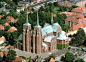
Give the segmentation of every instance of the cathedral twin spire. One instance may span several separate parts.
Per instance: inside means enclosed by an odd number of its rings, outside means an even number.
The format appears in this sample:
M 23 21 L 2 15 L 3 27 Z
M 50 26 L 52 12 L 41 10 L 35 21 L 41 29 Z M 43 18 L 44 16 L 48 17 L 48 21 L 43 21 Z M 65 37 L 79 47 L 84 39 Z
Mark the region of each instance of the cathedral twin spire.
M 38 27 L 38 28 L 42 26 L 39 25 L 39 21 L 38 10 L 37 13 L 37 25 L 34 27 Z M 27 11 L 26 21 L 25 25 L 30 25 L 30 23 L 28 21 L 28 8 Z M 51 23 L 53 26 L 53 13 L 51 13 Z
M 51 13 L 51 23 L 53 26 L 53 13 Z

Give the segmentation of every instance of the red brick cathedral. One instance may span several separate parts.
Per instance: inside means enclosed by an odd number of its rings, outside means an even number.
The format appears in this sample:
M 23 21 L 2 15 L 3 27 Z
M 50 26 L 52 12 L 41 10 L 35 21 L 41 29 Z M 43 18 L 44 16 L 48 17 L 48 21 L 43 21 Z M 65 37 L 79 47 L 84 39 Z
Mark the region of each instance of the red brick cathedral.
M 28 14 L 27 12 L 26 22 L 27 23 L 23 24 L 23 32 L 19 37 L 17 42 L 20 42 L 17 44 L 17 48 L 22 50 L 25 51 L 39 54 L 42 53 L 49 52 L 53 51 L 57 49 L 57 41 L 56 37 L 57 37 L 61 34 L 62 30 L 59 24 L 57 23 L 53 23 L 53 14 L 51 14 L 51 25 L 47 23 L 46 22 L 43 28 L 39 25 L 39 21 L 38 12 L 37 13 L 37 24 L 38 25 L 34 26 L 34 30 L 31 30 L 31 25 L 28 21 Z M 22 42 L 22 46 L 21 44 Z

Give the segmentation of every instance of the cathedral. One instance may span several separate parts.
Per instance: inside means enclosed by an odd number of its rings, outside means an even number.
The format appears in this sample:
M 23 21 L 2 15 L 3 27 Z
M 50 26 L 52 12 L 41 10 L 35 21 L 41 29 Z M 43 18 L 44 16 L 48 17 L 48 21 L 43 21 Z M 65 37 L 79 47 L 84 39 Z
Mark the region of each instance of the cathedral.
M 58 40 L 57 42 L 57 37 L 61 40 L 60 38 L 58 37 L 61 36 L 59 37 L 63 36 L 59 34 L 63 33 L 62 32 L 61 26 L 57 23 L 53 23 L 53 14 L 51 14 L 51 25 L 47 23 L 46 22 L 43 28 L 39 25 L 39 21 L 38 12 L 37 13 L 37 25 L 33 27 L 35 28 L 33 30 L 31 29 L 31 25 L 28 21 L 28 13 L 27 11 L 26 22 L 27 23 L 23 24 L 23 32 L 19 37 L 17 41 L 17 48 L 22 50 L 25 51 L 34 53 L 38 54 L 42 53 L 55 51 L 57 48 L 57 44 Z M 66 39 L 67 39 L 66 36 L 64 40 Z M 69 42 L 70 41 L 66 42 L 69 43 Z M 62 42 L 62 41 L 59 41 L 61 42 Z M 63 41 L 64 42 L 66 41 Z

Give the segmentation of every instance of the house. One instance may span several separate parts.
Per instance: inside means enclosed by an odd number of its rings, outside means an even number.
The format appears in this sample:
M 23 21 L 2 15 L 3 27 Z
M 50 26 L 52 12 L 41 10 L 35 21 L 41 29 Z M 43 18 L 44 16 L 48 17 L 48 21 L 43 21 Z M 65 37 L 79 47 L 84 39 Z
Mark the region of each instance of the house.
M 78 13 L 68 12 L 63 12 L 59 14 L 66 14 L 67 18 L 66 20 L 65 18 L 65 24 L 70 26 L 71 27 L 80 23 L 84 22 L 86 19 L 86 17 L 83 15 Z
M 15 27 L 11 27 L 8 31 L 8 32 L 12 32 L 17 30 L 17 28 Z
M 13 59 L 13 62 L 25 62 L 27 61 L 22 58 L 18 57 L 16 57 L 14 61 Z
M 0 37 L 0 44 L 4 43 L 5 41 L 6 43 L 6 40 L 4 36 Z
M 85 6 L 86 2 L 86 0 L 85 0 L 78 2 L 74 5 L 81 7 L 81 6 Z
M 78 29 L 81 28 L 83 28 L 86 33 L 86 24 L 85 23 L 81 23 L 72 27 L 68 30 L 68 34 L 66 35 L 72 35 L 76 34 Z
M 9 23 L 5 22 L 7 23 L 4 23 L 4 26 L 10 26 Z
M 19 0 L 18 5 L 23 7 L 27 7 L 31 4 L 28 2 L 24 1 L 20 1 Z
M 4 26 L 0 25 L 0 30 L 4 30 L 5 29 Z
M 72 12 L 81 14 L 85 15 L 86 13 L 86 7 L 85 6 L 81 6 L 81 7 L 74 8 L 72 11 Z
M 20 11 L 24 11 L 25 8 L 23 7 L 17 7 L 16 11 L 17 9 L 17 13 L 20 13 Z
M 4 16 L 0 15 L 0 19 Z
M 15 19 L 14 22 L 15 23 L 20 19 Z
M 74 5 L 74 4 L 68 1 L 59 1 L 58 4 L 63 6 L 67 6 L 70 7 Z
M 3 56 L 8 54 L 8 52 L 6 51 L 0 51 L 0 54 L 3 58 Z
M 55 62 L 55 61 L 52 57 L 49 62 Z
M 14 18 L 11 16 L 7 16 L 6 19 L 8 23 L 10 22 L 14 22 Z

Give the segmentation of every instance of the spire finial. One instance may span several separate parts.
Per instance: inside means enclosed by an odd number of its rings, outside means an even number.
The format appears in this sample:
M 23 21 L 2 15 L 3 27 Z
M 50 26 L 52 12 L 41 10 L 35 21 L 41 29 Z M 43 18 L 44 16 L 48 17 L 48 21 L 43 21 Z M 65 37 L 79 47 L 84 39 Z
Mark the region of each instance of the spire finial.
M 53 13 L 51 13 L 51 23 L 53 26 Z
M 37 23 L 36 27 L 40 27 L 39 22 L 38 11 L 37 9 Z
M 26 19 L 26 23 L 30 23 L 28 21 L 28 8 L 26 14 L 27 14 Z
M 37 11 L 37 26 L 39 26 L 39 20 L 38 13 L 38 9 Z

